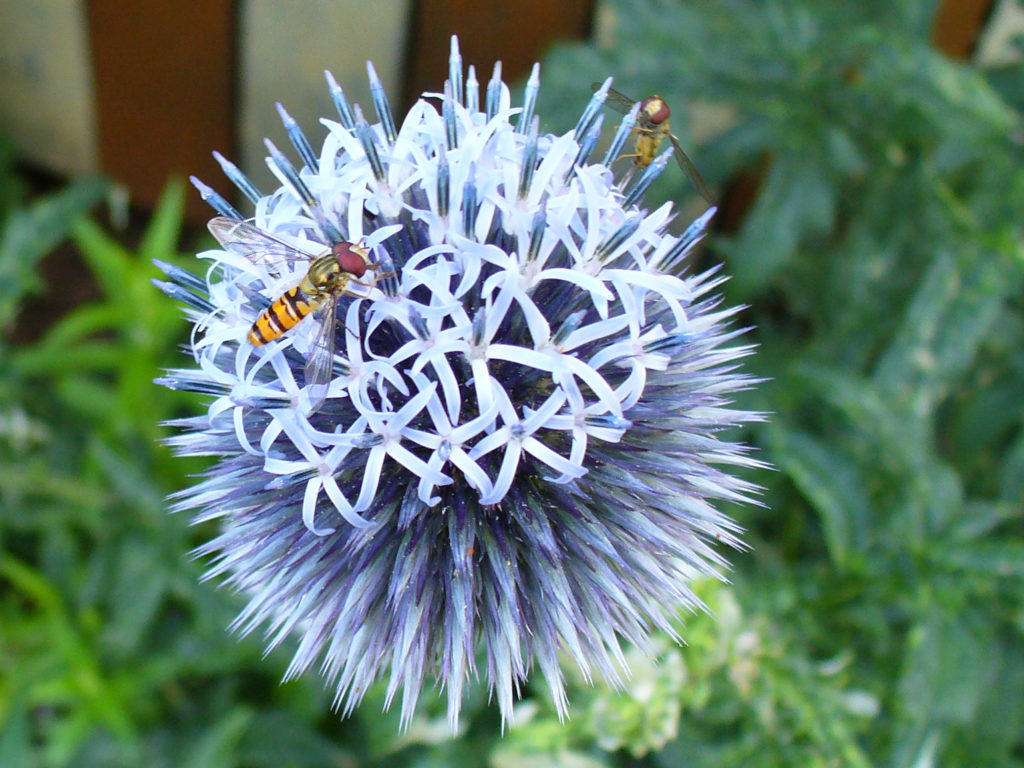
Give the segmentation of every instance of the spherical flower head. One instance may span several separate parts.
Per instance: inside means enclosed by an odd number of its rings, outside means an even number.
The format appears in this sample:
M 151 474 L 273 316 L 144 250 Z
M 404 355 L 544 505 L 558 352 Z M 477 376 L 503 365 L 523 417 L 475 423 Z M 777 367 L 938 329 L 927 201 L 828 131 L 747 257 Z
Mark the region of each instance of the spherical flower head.
M 736 526 L 715 504 L 748 500 L 753 488 L 722 469 L 758 463 L 717 433 L 758 416 L 729 407 L 731 394 L 751 383 L 735 367 L 749 347 L 733 346 L 732 310 L 720 308 L 715 271 L 679 277 L 678 268 L 703 235 L 713 208 L 677 237 L 667 232 L 672 207 L 641 208 L 642 195 L 673 151 L 618 178 L 609 167 L 635 132 L 636 107 L 624 118 L 602 163 L 592 160 L 610 80 L 595 93 L 574 132 L 542 135 L 533 112 L 538 83 L 536 67 L 521 108 L 513 108 L 497 67 L 482 99 L 472 66 L 465 80 L 455 40 L 444 93 L 424 95 L 398 127 L 370 66 L 377 123 L 370 125 L 327 74 L 340 121 L 322 120 L 328 133 L 318 153 L 282 108 L 285 127 L 302 163 L 298 168 L 269 142 L 268 164 L 282 184 L 267 195 L 219 154 L 224 171 L 256 207 L 249 221 L 204 183 L 193 182 L 220 215 L 211 226 L 224 247 L 198 255 L 210 263 L 205 278 L 162 264 L 171 281 L 157 284 L 188 306 L 196 367 L 169 371 L 162 384 L 212 395 L 207 415 L 173 422 L 183 431 L 169 441 L 182 454 L 220 457 L 203 481 L 179 494 L 174 509 L 195 511 L 195 521 L 219 519 L 221 534 L 198 551 L 212 559 L 209 577 L 221 577 L 249 598 L 234 627 L 244 634 L 265 626 L 271 648 L 293 634 L 299 639 L 288 678 L 317 663 L 347 713 L 379 677 L 387 679 L 387 701 L 402 690 L 402 720 L 408 723 L 427 675 L 441 683 L 454 729 L 467 680 L 483 675 L 507 720 L 515 697 L 535 663 L 543 671 L 560 715 L 567 709 L 560 663 L 571 659 L 588 679 L 594 670 L 616 685 L 627 672 L 622 641 L 644 649 L 656 628 L 674 636 L 673 619 L 680 607 L 700 607 L 689 582 L 724 566 L 717 542 L 737 546 Z M 343 262 L 343 287 L 311 291 L 312 263 L 339 249 L 366 254 L 364 263 Z

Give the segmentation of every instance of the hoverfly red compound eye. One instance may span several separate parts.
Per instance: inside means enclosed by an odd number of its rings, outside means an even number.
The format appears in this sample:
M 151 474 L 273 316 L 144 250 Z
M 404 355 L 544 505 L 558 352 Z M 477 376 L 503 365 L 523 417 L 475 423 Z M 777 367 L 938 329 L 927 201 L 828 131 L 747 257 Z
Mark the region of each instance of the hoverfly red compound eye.
M 642 100 L 641 109 L 648 117 L 651 124 L 655 125 L 659 125 L 669 119 L 670 115 L 670 109 L 666 102 L 658 96 L 652 96 Z
M 357 278 L 362 277 L 366 271 L 367 266 L 366 261 L 361 248 L 348 242 L 341 242 L 333 245 L 332 252 L 337 258 L 340 266 L 343 271 Z

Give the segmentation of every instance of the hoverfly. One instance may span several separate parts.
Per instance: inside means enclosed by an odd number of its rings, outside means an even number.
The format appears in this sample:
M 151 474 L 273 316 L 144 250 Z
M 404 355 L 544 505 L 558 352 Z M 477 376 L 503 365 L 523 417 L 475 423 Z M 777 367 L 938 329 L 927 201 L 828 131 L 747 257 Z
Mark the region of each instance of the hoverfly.
M 333 371 L 337 302 L 344 295 L 361 296 L 348 287 L 353 284 L 366 288 L 372 287 L 372 283 L 359 282 L 367 271 L 380 265 L 369 262 L 367 250 L 362 245 L 344 241 L 336 243 L 320 255 L 313 254 L 283 241 L 249 223 L 225 217 L 216 217 L 209 222 L 209 230 L 225 249 L 242 255 L 255 264 L 268 266 L 299 261 L 308 262 L 308 271 L 298 285 L 282 294 L 259 315 L 250 328 L 247 339 L 254 346 L 262 346 L 282 336 L 309 315 L 317 313 L 320 325 L 305 361 L 304 372 L 313 410 L 324 401 Z
M 710 192 L 706 183 L 699 171 L 681 147 L 678 137 L 670 132 L 669 121 L 671 112 L 667 103 L 659 95 L 652 95 L 640 101 L 640 108 L 637 115 L 637 123 L 633 130 L 634 138 L 634 152 L 621 157 L 633 157 L 635 165 L 645 169 L 653 161 L 658 147 L 663 139 L 668 138 L 674 149 L 674 155 L 679 165 L 691 180 L 699 194 L 707 200 L 711 200 Z M 628 114 L 638 100 L 632 99 L 610 87 L 605 104 L 621 114 Z M 594 90 L 601 88 L 602 83 L 593 83 Z

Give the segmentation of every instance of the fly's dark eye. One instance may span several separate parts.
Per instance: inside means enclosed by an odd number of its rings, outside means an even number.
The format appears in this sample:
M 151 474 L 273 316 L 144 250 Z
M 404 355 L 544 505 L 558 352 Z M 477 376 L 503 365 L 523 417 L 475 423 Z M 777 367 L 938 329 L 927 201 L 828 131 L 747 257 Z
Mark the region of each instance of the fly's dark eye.
M 647 115 L 650 122 L 655 125 L 659 125 L 669 119 L 670 115 L 670 109 L 665 101 L 657 96 L 645 98 L 640 107 Z
M 358 278 L 362 277 L 366 270 L 366 262 L 363 256 L 357 252 L 351 243 L 343 242 L 334 245 L 332 250 L 336 257 L 341 270 Z

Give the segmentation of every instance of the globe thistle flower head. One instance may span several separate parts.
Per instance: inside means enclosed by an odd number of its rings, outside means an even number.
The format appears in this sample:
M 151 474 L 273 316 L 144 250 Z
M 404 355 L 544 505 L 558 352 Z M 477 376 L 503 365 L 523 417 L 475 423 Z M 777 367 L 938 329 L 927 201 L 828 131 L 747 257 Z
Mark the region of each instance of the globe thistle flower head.
M 722 279 L 715 271 L 679 277 L 679 267 L 705 232 L 712 208 L 678 236 L 668 233 L 672 207 L 641 208 L 644 190 L 669 161 L 671 148 L 646 168 L 618 178 L 610 168 L 632 133 L 637 108 L 621 121 L 603 161 L 593 160 L 610 80 L 594 94 L 574 130 L 561 136 L 542 133 L 533 109 L 540 80 L 535 66 L 520 107 L 513 107 L 498 67 L 482 89 L 471 65 L 465 74 L 454 38 L 450 74 L 442 93 L 426 94 L 398 125 L 372 67 L 369 71 L 376 122 L 371 124 L 327 73 L 339 120 L 322 120 L 327 135 L 318 151 L 280 107 L 297 165 L 268 140 L 268 164 L 280 186 L 263 193 L 232 163 L 217 155 L 226 174 L 255 208 L 248 220 L 212 188 L 192 180 L 219 215 L 212 227 L 223 247 L 199 255 L 210 264 L 203 278 L 167 265 L 162 289 L 183 302 L 194 327 L 190 350 L 195 366 L 167 372 L 161 383 L 211 395 L 207 414 L 173 422 L 182 432 L 168 440 L 180 454 L 220 457 L 203 481 L 177 495 L 173 509 L 193 511 L 196 521 L 219 519 L 222 532 L 198 551 L 211 559 L 210 572 L 249 598 L 234 626 L 243 635 L 263 626 L 271 649 L 293 634 L 298 641 L 288 678 L 315 666 L 336 690 L 336 706 L 348 713 L 377 679 L 386 679 L 387 702 L 402 691 L 402 721 L 408 724 L 426 676 L 438 681 L 446 693 L 450 721 L 455 728 L 467 680 L 484 677 L 506 721 L 533 665 L 543 672 L 560 715 L 568 708 L 559 664 L 567 660 L 618 685 L 626 673 L 623 640 L 645 649 L 652 630 L 670 633 L 677 609 L 700 607 L 688 583 L 725 565 L 714 544 L 738 545 L 737 526 L 714 505 L 748 500 L 753 488 L 724 469 L 757 465 L 742 446 L 720 439 L 720 430 L 758 417 L 730 407 L 729 395 L 751 383 L 735 366 L 750 349 L 740 345 L 715 292 Z M 345 242 L 365 253 L 365 274 L 347 271 L 343 288 L 317 296 L 302 288 L 315 260 Z M 257 344 L 250 329 L 260 316 L 280 334 Z M 295 309 L 306 298 L 320 309 Z

